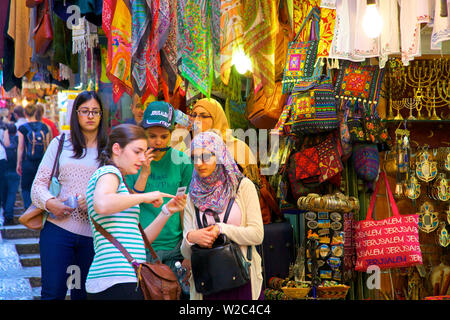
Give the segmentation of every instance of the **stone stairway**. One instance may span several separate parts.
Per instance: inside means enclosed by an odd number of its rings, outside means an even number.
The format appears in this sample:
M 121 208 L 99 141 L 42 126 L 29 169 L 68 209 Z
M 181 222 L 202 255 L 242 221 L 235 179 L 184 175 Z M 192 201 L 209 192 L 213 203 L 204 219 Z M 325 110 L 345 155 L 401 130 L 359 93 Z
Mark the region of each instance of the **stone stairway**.
M 39 231 L 30 230 L 19 224 L 18 219 L 24 209 L 20 193 L 18 193 L 14 211 L 14 225 L 6 226 L 0 226 L 0 262 L 5 261 L 8 263 L 3 263 L 4 267 L 0 272 L 0 299 L 2 299 L 2 291 L 7 299 L 20 299 L 29 300 L 33 299 L 37 300 L 40 299 L 41 285 L 41 276 L 39 246 Z

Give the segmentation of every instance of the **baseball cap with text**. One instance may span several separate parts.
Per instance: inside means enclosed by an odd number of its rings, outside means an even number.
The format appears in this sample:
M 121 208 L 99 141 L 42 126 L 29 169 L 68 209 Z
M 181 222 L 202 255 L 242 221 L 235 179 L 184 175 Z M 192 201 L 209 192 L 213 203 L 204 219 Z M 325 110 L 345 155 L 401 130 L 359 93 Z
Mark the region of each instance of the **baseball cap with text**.
M 175 116 L 174 109 L 172 105 L 164 101 L 154 101 L 149 104 L 145 110 L 143 115 L 143 119 L 141 125 L 144 129 L 155 126 L 159 126 L 172 130 L 174 126 Z

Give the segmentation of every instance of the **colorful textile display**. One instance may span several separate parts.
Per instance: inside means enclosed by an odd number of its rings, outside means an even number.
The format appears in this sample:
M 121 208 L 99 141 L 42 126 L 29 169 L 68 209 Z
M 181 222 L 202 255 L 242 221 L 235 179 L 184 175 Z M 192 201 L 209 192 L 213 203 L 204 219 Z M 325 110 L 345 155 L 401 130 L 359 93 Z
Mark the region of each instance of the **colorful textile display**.
M 182 54 L 181 75 L 205 95 L 209 97 L 213 79 L 213 58 L 215 46 L 212 41 L 213 37 L 212 34 L 217 32 L 215 26 L 219 21 L 214 21 L 220 14 L 220 7 L 217 0 L 211 2 L 204 0 L 200 1 L 196 0 L 186 0 L 182 6 L 184 12 L 178 12 L 178 16 L 179 28 L 178 33 L 183 37 Z
M 319 41 L 317 55 L 318 58 L 324 57 L 328 57 L 331 44 L 333 38 L 336 15 L 335 5 L 334 6 L 325 2 L 332 2 L 334 1 L 312 0 L 293 0 L 293 17 L 294 33 L 299 32 L 302 23 L 312 8 L 320 6 L 320 29 L 318 37 Z M 299 35 L 299 40 L 303 41 L 307 40 L 306 36 L 310 31 L 310 26 L 307 26 L 303 32 Z
M 341 100 L 363 101 L 364 100 L 376 103 L 378 102 L 381 85 L 384 77 L 384 69 L 380 70 L 378 66 L 363 65 L 359 63 L 352 62 L 343 60 L 345 61 L 341 61 L 339 70 L 335 84 L 335 91 Z
M 279 26 L 277 14 L 277 1 L 272 1 L 254 0 L 252 1 L 243 1 L 243 13 L 244 35 L 242 44 L 245 52 L 252 62 L 252 72 L 254 84 L 254 89 L 255 93 L 263 87 L 267 90 L 267 94 L 271 95 L 275 87 L 275 41 Z
M 317 53 L 319 40 L 318 35 L 320 15 L 319 8 L 314 7 L 305 19 L 299 31 L 293 41 L 289 42 L 288 49 L 283 77 L 283 93 L 287 93 L 293 91 L 303 91 L 311 88 L 316 85 L 320 78 L 322 73 L 322 63 L 317 60 Z M 299 40 L 300 33 L 309 22 L 311 22 L 311 27 L 308 40 L 303 41 Z
M 220 69 L 221 79 L 224 84 L 228 86 L 232 64 L 232 58 L 233 50 L 239 46 L 243 33 L 242 8 L 242 2 L 239 0 L 221 0 L 220 17 L 220 62 L 221 64 Z
M 353 165 L 358 176 L 360 178 L 366 181 L 373 181 L 377 178 L 379 169 L 379 154 L 378 150 L 377 145 L 373 144 L 355 144 L 353 147 L 353 153 L 352 155 Z
M 107 75 L 110 80 L 113 84 L 113 100 L 116 104 L 125 91 L 130 95 L 132 94 L 131 73 L 131 14 L 124 0 L 105 0 L 103 4 L 102 27 L 108 40 Z

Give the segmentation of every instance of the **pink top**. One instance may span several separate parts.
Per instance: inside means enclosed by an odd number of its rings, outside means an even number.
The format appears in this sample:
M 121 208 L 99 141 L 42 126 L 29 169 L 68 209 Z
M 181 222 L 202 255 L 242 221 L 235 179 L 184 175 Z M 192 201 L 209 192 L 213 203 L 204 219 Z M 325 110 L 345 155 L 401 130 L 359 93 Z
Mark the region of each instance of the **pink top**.
M 73 147 L 70 141 L 70 134 L 66 133 L 66 137 L 61 155 L 59 160 L 60 166 L 58 179 L 61 185 L 61 190 L 57 198 L 62 199 L 79 194 L 86 197 L 86 191 L 89 180 L 98 167 L 97 157 L 98 153 L 97 148 L 87 148 L 85 156 L 80 159 L 73 159 Z M 53 197 L 48 188 L 48 184 L 59 144 L 59 138 L 54 138 L 49 145 L 37 171 L 31 190 L 31 197 L 32 201 L 35 206 L 45 210 L 47 201 Z M 70 232 L 85 236 L 92 237 L 92 230 L 90 226 L 88 216 L 86 211 L 76 208 L 69 216 L 62 218 L 53 218 L 49 216 L 47 220 Z
M 227 223 L 232 225 L 239 226 L 241 225 L 241 210 L 237 204 L 238 203 L 234 202 L 231 209 Z M 206 216 L 206 220 L 208 224 L 209 225 L 217 224 L 216 223 L 213 216 L 208 214 Z M 218 215 L 221 222 L 223 221 L 226 208 L 225 209 L 222 213 Z M 200 212 L 200 219 L 202 219 L 203 213 L 204 212 Z

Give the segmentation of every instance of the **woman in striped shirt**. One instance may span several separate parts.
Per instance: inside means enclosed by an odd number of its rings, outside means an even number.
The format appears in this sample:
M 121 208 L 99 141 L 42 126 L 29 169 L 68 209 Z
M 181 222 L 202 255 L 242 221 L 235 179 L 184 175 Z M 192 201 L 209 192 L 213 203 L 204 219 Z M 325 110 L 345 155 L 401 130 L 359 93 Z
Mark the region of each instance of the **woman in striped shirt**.
M 186 196 L 174 196 L 157 191 L 144 193 L 131 194 L 122 177 L 128 174 L 136 174 L 145 159 L 145 153 L 148 147 L 146 134 L 143 128 L 129 124 L 116 126 L 112 131 L 107 146 L 101 155 L 101 166 L 92 176 L 87 187 L 87 203 L 89 216 L 99 224 L 122 244 L 138 263 L 146 262 L 146 256 L 144 243 L 138 227 L 139 219 L 139 203 L 149 203 L 157 207 L 163 205 L 163 196 L 172 198 L 169 202 L 161 207 L 161 212 L 155 220 L 144 231 L 150 243 L 155 239 L 171 215 L 183 209 L 186 204 Z M 91 221 L 91 225 L 94 237 L 95 256 L 87 277 L 86 288 L 88 299 L 132 299 L 144 299 L 141 290 L 137 290 L 137 279 L 133 267 L 116 247 L 96 230 Z

